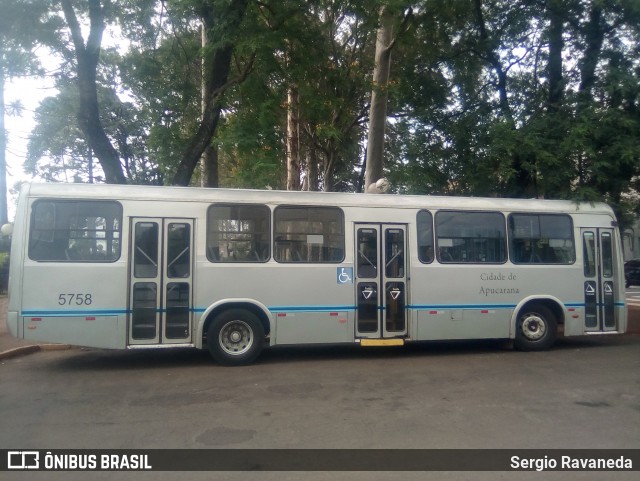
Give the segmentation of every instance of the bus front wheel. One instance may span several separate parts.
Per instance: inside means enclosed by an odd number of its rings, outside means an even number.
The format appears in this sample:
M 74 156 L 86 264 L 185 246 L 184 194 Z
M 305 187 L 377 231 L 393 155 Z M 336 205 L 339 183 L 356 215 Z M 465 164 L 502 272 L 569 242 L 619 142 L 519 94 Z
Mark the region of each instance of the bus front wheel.
M 265 335 L 263 325 L 257 316 L 251 312 L 243 309 L 229 309 L 216 316 L 209 326 L 207 332 L 207 343 L 210 354 L 218 363 L 229 366 L 250 364 L 259 356 L 263 348 Z
M 556 340 L 557 330 L 557 322 L 552 311 L 542 304 L 533 304 L 524 308 L 519 314 L 516 323 L 516 331 L 514 344 L 517 349 L 523 351 L 537 351 L 549 349 Z

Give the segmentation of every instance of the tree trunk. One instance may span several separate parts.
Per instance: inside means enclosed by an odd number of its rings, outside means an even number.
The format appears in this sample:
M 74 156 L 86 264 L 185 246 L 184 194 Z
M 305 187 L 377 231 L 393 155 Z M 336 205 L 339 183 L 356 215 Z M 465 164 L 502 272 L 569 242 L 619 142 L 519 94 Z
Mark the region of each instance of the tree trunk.
M 210 141 L 201 156 L 200 161 L 200 171 L 201 187 L 216 188 L 219 186 L 218 167 L 218 148 Z M 201 63 L 201 118 L 204 118 L 206 107 L 207 107 L 208 97 L 211 93 L 207 89 L 207 82 L 205 57 L 203 56 Z M 204 53 L 209 44 L 208 30 L 203 19 L 201 26 L 201 48 Z
M 297 89 L 292 85 L 288 90 L 287 115 L 287 147 L 286 151 L 287 169 L 287 190 L 299 191 L 301 187 L 300 179 L 301 175 L 300 146 L 299 100 L 299 95 Z
M 604 39 L 604 27 L 602 24 L 602 8 L 599 3 L 594 1 L 589 14 L 589 21 L 586 26 L 585 33 L 586 48 L 583 57 L 579 63 L 579 67 L 581 78 L 579 89 L 579 96 L 582 101 L 590 101 L 592 98 L 592 89 L 596 79 L 595 72 L 600 56 Z
M 219 186 L 218 159 L 218 149 L 217 145 L 211 143 L 205 150 L 202 156 L 201 187 L 216 188 Z
M 562 52 L 564 47 L 563 32 L 562 6 L 558 0 L 549 0 L 548 5 L 549 28 L 548 32 L 549 50 L 549 57 L 547 69 L 549 82 L 548 103 L 548 110 L 551 112 L 557 112 L 561 106 L 564 95 L 563 69 Z
M 598 2 L 594 1 L 589 13 L 589 20 L 585 27 L 585 42 L 586 46 L 583 58 L 578 62 L 580 74 L 580 84 L 578 88 L 578 100 L 576 112 L 579 119 L 593 99 L 592 89 L 596 81 L 595 71 L 599 60 L 604 39 L 604 27 L 602 24 L 602 9 Z M 579 186 L 585 186 L 588 182 L 588 169 L 590 164 L 589 159 L 584 153 L 580 153 L 578 162 L 579 178 Z
M 497 87 L 499 98 L 500 111 L 511 127 L 515 128 L 515 124 L 508 97 L 508 77 L 507 72 L 503 67 L 501 62 L 493 47 L 488 34 L 482 8 L 482 0 L 475 0 L 474 4 L 475 10 L 476 20 L 480 35 L 480 47 L 484 50 L 483 55 L 493 69 L 497 77 Z
M 310 146 L 307 154 L 305 184 L 305 190 L 310 191 L 319 191 L 318 172 L 319 172 L 318 165 L 318 158 L 316 149 L 312 146 Z
M 334 181 L 335 159 L 335 153 L 333 150 L 329 150 L 326 155 L 324 170 L 322 192 L 332 192 L 334 187 Z
M 548 86 L 544 132 L 547 144 L 546 150 L 556 158 L 563 151 L 562 145 L 567 135 L 566 126 L 562 110 L 565 96 L 565 81 L 563 77 L 563 62 L 562 55 L 564 47 L 564 8 L 563 0 L 547 0 L 547 7 L 546 16 L 549 22 L 547 34 L 549 52 L 546 70 L 548 81 Z M 550 175 L 549 168 L 544 166 L 544 159 L 539 169 L 542 174 L 540 182 L 536 191 L 536 197 L 560 197 L 571 191 L 572 166 L 567 162 L 566 167 L 560 168 Z
M 62 0 L 62 6 L 65 18 L 70 29 L 74 45 L 77 62 L 78 84 L 80 103 L 80 110 L 78 114 L 79 126 L 100 163 L 108 183 L 125 183 L 126 181 L 120 161 L 119 155 L 106 134 L 101 121 L 97 91 L 97 69 L 101 48 L 101 42 L 104 29 L 104 8 L 108 7 L 110 2 L 105 0 L 103 9 L 99 0 L 88 0 L 89 6 L 90 30 L 86 45 L 82 35 L 81 28 L 70 0 Z
M 248 0 L 232 0 L 228 5 L 222 6 L 220 2 L 201 1 L 200 5 L 201 15 L 206 28 L 210 47 L 203 51 L 204 59 L 204 74 L 205 78 L 204 105 L 200 126 L 188 145 L 177 168 L 171 183 L 175 185 L 187 186 L 205 150 L 210 144 L 214 136 L 220 117 L 221 110 L 220 97 L 229 86 L 228 82 L 234 45 L 229 38 L 238 30 L 248 5 Z M 248 70 L 236 80 L 230 84 L 238 83 L 248 74 Z
M 388 7 L 384 5 L 380 12 L 380 24 L 377 33 L 375 56 L 375 63 L 373 75 L 373 84 L 369 120 L 369 128 L 367 144 L 367 153 L 364 189 L 366 193 L 368 187 L 383 177 L 383 163 L 386 117 L 387 119 L 388 87 L 390 68 L 392 40 L 393 17 Z

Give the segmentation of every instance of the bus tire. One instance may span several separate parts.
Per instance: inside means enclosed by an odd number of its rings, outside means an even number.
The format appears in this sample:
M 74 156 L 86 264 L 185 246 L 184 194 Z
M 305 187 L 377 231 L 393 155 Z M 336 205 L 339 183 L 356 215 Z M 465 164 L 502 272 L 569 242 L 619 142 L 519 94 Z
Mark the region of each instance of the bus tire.
M 517 350 L 526 351 L 540 351 L 549 349 L 555 342 L 557 334 L 557 322 L 555 316 L 551 310 L 542 304 L 531 304 L 520 311 L 516 321 L 516 331 L 514 344 Z
M 262 352 L 265 337 L 264 328 L 259 318 L 247 309 L 234 308 L 225 311 L 216 316 L 208 327 L 207 334 L 207 343 L 209 351 L 214 360 L 220 364 L 230 366 L 246 365 L 252 363 Z

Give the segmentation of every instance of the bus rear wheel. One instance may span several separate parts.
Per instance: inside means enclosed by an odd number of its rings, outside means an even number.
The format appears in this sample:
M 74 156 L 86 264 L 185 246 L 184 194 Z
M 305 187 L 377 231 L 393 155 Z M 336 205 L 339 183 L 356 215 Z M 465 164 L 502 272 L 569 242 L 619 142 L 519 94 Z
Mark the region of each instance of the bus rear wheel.
M 216 316 L 209 326 L 207 333 L 207 343 L 209 351 L 214 360 L 220 364 L 230 366 L 250 364 L 261 354 L 264 344 L 264 328 L 258 317 L 251 312 L 244 309 L 229 309 Z
M 519 314 L 516 323 L 516 331 L 514 344 L 517 349 L 523 351 L 537 351 L 546 350 L 550 348 L 556 340 L 557 332 L 557 322 L 553 312 L 542 304 L 533 304 L 524 308 Z

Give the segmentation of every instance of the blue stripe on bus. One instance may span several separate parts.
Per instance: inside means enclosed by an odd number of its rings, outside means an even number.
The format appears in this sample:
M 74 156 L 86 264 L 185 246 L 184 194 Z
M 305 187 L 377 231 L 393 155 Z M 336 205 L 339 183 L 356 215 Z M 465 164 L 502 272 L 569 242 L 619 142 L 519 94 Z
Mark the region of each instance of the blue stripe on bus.
M 21 314 L 26 317 L 58 317 L 78 315 L 84 316 L 95 315 L 99 316 L 104 315 L 113 315 L 126 314 L 131 311 L 125 309 L 101 309 L 97 310 L 23 310 Z
M 444 309 L 442 310 L 455 309 L 500 309 L 513 309 L 517 305 L 513 304 L 450 304 L 430 304 L 426 305 L 410 305 L 406 308 L 417 310 Z
M 76 310 L 23 310 L 20 315 L 27 317 L 51 317 L 105 315 L 114 315 L 129 314 L 133 311 L 129 309 L 99 309 L 89 310 L 80 309 Z M 467 310 L 490 309 L 515 309 L 516 304 L 417 304 L 413 305 L 407 305 L 406 308 L 412 310 L 445 310 L 458 309 Z M 272 306 L 267 309 L 272 312 L 323 312 L 356 311 L 359 306 L 351 305 L 318 306 L 308 305 L 308 306 L 303 305 L 299 306 Z M 565 308 L 585 308 L 585 303 L 583 302 L 564 303 Z M 202 314 L 209 308 L 197 308 L 190 308 L 190 312 Z M 614 302 L 615 307 L 622 308 L 627 305 L 623 302 Z M 157 313 L 167 312 L 169 309 L 155 309 Z M 377 309 L 382 310 L 386 308 L 378 304 Z M 597 303 L 597 307 L 602 307 L 604 303 Z
M 267 308 L 273 312 L 332 312 L 339 311 L 356 310 L 357 306 L 342 305 L 340 306 L 272 306 Z

